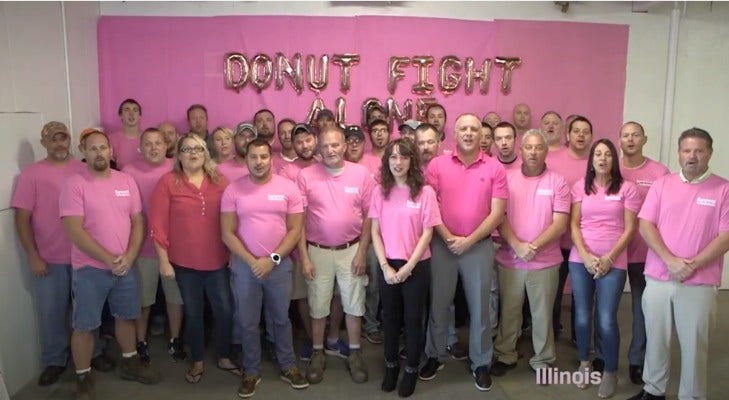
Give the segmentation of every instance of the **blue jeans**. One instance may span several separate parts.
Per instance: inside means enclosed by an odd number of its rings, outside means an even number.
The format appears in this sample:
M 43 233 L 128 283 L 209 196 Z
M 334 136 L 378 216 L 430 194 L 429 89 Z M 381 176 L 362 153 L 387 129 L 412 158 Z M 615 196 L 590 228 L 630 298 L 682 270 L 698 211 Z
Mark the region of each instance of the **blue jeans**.
M 604 359 L 606 372 L 616 372 L 618 368 L 620 334 L 617 321 L 617 312 L 627 274 L 626 270 L 613 268 L 605 275 L 595 280 L 582 263 L 569 262 L 569 272 L 572 279 L 573 293 L 575 300 L 575 319 L 578 353 L 581 361 L 589 361 L 593 307 L 595 311 L 597 330 Z
M 293 345 L 292 327 L 288 314 L 292 283 L 292 260 L 286 256 L 279 265 L 274 267 L 270 274 L 261 280 L 252 273 L 250 266 L 234 256 L 232 267 L 232 284 L 237 304 L 237 320 L 242 324 L 241 328 L 243 349 L 242 365 L 246 374 L 251 376 L 260 375 L 261 369 L 261 344 L 259 336 L 259 326 L 262 304 L 266 311 L 267 325 L 270 321 L 276 353 L 276 357 L 280 370 L 284 371 L 294 366 L 296 360 Z
M 206 295 L 212 310 L 214 323 L 213 334 L 213 344 L 217 359 L 229 357 L 231 338 L 231 331 L 233 307 L 233 302 L 230 288 L 229 269 L 225 267 L 212 271 L 201 271 L 173 264 L 177 281 L 184 304 L 185 328 L 185 339 L 190 348 L 193 363 L 202 361 L 204 356 L 204 299 Z

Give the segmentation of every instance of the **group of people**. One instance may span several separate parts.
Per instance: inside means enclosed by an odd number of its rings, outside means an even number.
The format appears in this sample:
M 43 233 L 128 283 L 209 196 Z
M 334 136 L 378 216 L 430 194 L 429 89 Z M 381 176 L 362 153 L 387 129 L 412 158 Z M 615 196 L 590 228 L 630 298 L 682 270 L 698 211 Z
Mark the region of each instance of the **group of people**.
M 385 110 L 374 105 L 367 114 L 367 126 L 339 126 L 330 110 L 319 111 L 312 126 L 286 118 L 277 123 L 271 110 L 258 110 L 251 121 L 208 131 L 206 108 L 196 103 L 187 110 L 189 133 L 179 136 L 170 122 L 141 131 L 141 104 L 128 98 L 118 106 L 123 132 L 110 134 L 93 127 L 80 133 L 78 147 L 86 164 L 71 157 L 71 133 L 62 122 L 49 122 L 40 133 L 48 157 L 22 171 L 13 195 L 17 229 L 35 277 L 41 325 L 44 370 L 38 384 L 54 384 L 66 368 L 69 345 L 65 315 L 73 293 L 71 346 L 79 399 L 95 398 L 92 361 L 100 357 L 95 340 L 105 302 L 115 320 L 116 337 L 122 352 L 121 378 L 153 385 L 161 376 L 150 361 L 146 326 L 159 282 L 165 295 L 170 337 L 168 350 L 175 362 L 187 359 L 182 338 L 189 349 L 191 365 L 183 378 L 194 385 L 204 376 L 206 299 L 213 316 L 212 346 L 217 367 L 240 377 L 239 397 L 252 397 L 261 379 L 261 335 L 274 352 L 281 379 L 297 390 L 323 381 L 328 355 L 344 358 L 354 383 L 369 380 L 360 340 L 384 344 L 383 391 L 412 396 L 417 382 L 433 380 L 449 359 L 468 360 L 477 390 L 490 391 L 493 379 L 518 366 L 518 336 L 530 331 L 534 352 L 528 366 L 536 372 L 556 362 L 555 337 L 561 330 L 560 312 L 566 277 L 571 276 L 574 333 L 581 371 L 603 373 L 596 395 L 607 399 L 616 393 L 620 335 L 616 316 L 626 279 L 630 279 L 633 317 L 629 362 L 630 381 L 645 386 L 632 400 L 665 398 L 672 331 L 675 326 L 682 351 L 680 398 L 706 398 L 708 350 L 724 253 L 729 249 L 729 182 L 709 171 L 713 141 L 708 132 L 694 127 L 682 133 L 678 142 L 680 171 L 676 174 L 642 154 L 647 138 L 639 122 L 625 122 L 616 138 L 621 152 L 610 139 L 593 140 L 592 124 L 585 116 L 546 112 L 533 130 L 529 106 L 518 104 L 509 123 L 495 113 L 459 115 L 454 124 L 455 149 L 441 149 L 447 126 L 446 109 L 438 103 L 427 108 L 427 121 L 404 120 L 395 139 Z M 453 298 L 461 287 L 469 314 L 468 345 L 458 343 Z M 288 309 L 293 301 L 306 337 L 298 355 L 307 368 L 299 370 Z M 346 328 L 346 341 L 339 338 L 342 321 Z

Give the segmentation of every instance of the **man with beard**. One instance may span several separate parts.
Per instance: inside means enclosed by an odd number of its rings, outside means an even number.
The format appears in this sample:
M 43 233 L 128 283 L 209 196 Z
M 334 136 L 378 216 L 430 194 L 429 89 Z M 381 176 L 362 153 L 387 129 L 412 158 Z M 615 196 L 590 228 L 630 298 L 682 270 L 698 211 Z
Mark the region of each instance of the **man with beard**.
M 386 121 L 381 119 L 378 119 L 371 122 L 368 126 L 368 130 L 372 146 L 371 154 L 381 160 L 386 146 L 390 140 L 390 132 L 389 127 Z
M 59 209 L 64 229 L 73 243 L 71 255 L 72 266 L 73 318 L 73 332 L 71 338 L 72 355 L 76 369 L 77 399 L 94 399 L 94 379 L 90 372 L 90 364 L 94 338 L 91 332 L 101 324 L 101 315 L 104 304 L 108 299 L 111 312 L 115 317 L 116 338 L 122 351 L 121 378 L 128 380 L 134 380 L 147 384 L 159 383 L 160 374 L 141 361 L 135 349 L 135 319 L 139 317 L 140 309 L 137 274 L 130 270 L 139 252 L 144 236 L 144 222 L 140 195 L 136 184 L 131 176 L 111 169 L 109 163 L 112 153 L 107 136 L 99 131 L 92 131 L 81 137 L 81 147 L 87 162 L 87 169 L 70 177 L 64 184 L 59 197 Z
M 563 147 L 562 143 L 563 125 L 561 116 L 556 111 L 548 111 L 541 117 L 540 127 L 546 138 L 548 147 L 550 152 L 562 149 Z
M 366 253 L 370 240 L 371 221 L 367 217 L 374 181 L 365 167 L 345 161 L 344 156 L 346 144 L 342 130 L 331 129 L 320 133 L 319 151 L 323 161 L 302 170 L 297 179 L 297 183 L 304 199 L 306 218 L 305 228 L 298 248 L 302 264 L 302 271 L 308 286 L 308 297 L 312 322 L 313 354 L 307 372 L 309 383 L 321 383 L 326 365 L 324 335 L 326 318 L 329 314 L 336 279 L 345 312 L 349 346 L 348 367 L 353 381 L 357 383 L 367 382 L 368 376 L 360 344 L 361 320 L 365 310 L 366 262 Z M 328 341 L 327 354 L 339 355 L 338 343 Z M 332 330 L 338 335 L 338 325 L 332 325 Z
M 165 157 L 166 145 L 164 135 L 157 128 L 148 128 L 142 134 L 140 144 L 143 158 L 124 167 L 122 171 L 132 176 L 139 189 L 146 218 L 152 193 L 161 176 L 172 170 L 174 161 Z M 140 286 L 141 317 L 136 320 L 137 343 L 136 348 L 141 360 L 146 363 L 150 363 L 150 354 L 146 336 L 151 307 L 155 303 L 158 284 L 160 280 L 160 273 L 159 260 L 152 241 L 146 236 L 135 264 Z M 162 277 L 162 287 L 166 301 L 166 309 L 169 322 L 170 334 L 170 339 L 167 350 L 175 362 L 184 360 L 186 356 L 179 336 L 182 324 L 182 298 L 175 279 Z
M 164 135 L 164 139 L 166 144 L 166 158 L 174 158 L 176 150 L 178 135 L 176 128 L 171 122 L 167 121 L 162 123 L 158 126 L 158 130 Z
M 283 166 L 294 161 L 297 157 L 292 140 L 292 129 L 296 124 L 292 119 L 286 118 L 280 121 L 277 126 L 277 132 L 280 145 L 282 150 L 274 155 L 272 159 L 273 165 L 273 172 L 278 174 Z
M 292 331 L 288 313 L 292 281 L 292 262 L 289 255 L 297 244 L 303 223 L 303 205 L 300 192 L 294 183 L 287 179 L 272 173 L 271 146 L 265 139 L 259 138 L 248 144 L 246 154 L 249 176 L 232 183 L 224 191 L 221 202 L 221 221 L 222 239 L 232 254 L 232 286 L 237 295 L 237 320 L 242 324 L 243 348 L 242 366 L 244 371 L 238 394 L 242 398 L 252 397 L 261 378 L 261 350 L 258 328 L 262 306 L 266 308 L 266 319 L 270 321 L 275 339 L 276 358 L 280 371 L 280 378 L 296 389 L 305 389 L 309 384 L 298 369 L 292 342 Z
M 126 165 L 141 158 L 139 149 L 140 133 L 141 133 L 140 126 L 142 111 L 140 104 L 134 99 L 130 98 L 125 100 L 119 105 L 118 114 L 122 123 L 122 131 L 113 134 L 109 136 L 111 146 L 114 150 L 114 158 L 119 169 Z
M 34 277 L 34 281 L 41 347 L 42 365 L 44 369 L 38 381 L 39 386 L 46 386 L 57 382 L 66 367 L 69 351 L 69 326 L 66 317 L 70 303 L 71 279 L 71 241 L 64 231 L 59 216 L 58 199 L 62 183 L 69 177 L 82 171 L 86 165 L 71 157 L 69 151 L 71 140 L 68 128 L 61 122 L 52 121 L 44 125 L 41 132 L 41 142 L 47 153 L 46 158 L 23 169 L 18 179 L 10 204 L 15 210 L 15 221 L 18 237 L 28 257 L 28 263 Z
M 360 127 L 356 125 L 349 125 L 344 130 L 345 140 L 347 145 L 347 149 L 345 153 L 345 159 L 350 162 L 362 164 L 369 170 L 373 178 L 378 177 L 381 163 L 381 158 L 369 152 L 365 152 L 365 137 Z
M 426 112 L 426 121 L 434 127 L 439 134 L 439 138 L 441 141 L 445 140 L 445 132 L 444 130 L 447 119 L 447 114 L 445 109 L 442 105 L 438 104 L 432 104 L 427 107 Z
M 514 107 L 512 115 L 512 122 L 516 129 L 516 136 L 520 143 L 521 138 L 526 131 L 531 128 L 531 112 L 530 108 L 527 104 L 523 103 L 519 103 Z
M 402 138 L 406 138 L 410 140 L 415 144 L 415 130 L 420 124 L 417 120 L 410 119 L 403 122 L 398 128 L 400 137 Z
M 511 123 L 504 121 L 496 125 L 496 126 L 493 130 L 493 141 L 496 148 L 498 161 L 501 163 L 505 170 L 516 169 L 521 168 L 521 163 L 515 151 L 516 141 L 516 129 Z
M 209 152 L 212 158 L 215 158 L 216 154 L 215 154 L 212 135 L 209 134 L 208 129 L 208 115 L 206 107 L 201 104 L 193 104 L 188 108 L 186 113 L 189 130 L 189 132 L 194 133 L 205 141 Z
M 249 142 L 257 138 L 257 129 L 251 124 L 246 122 L 242 122 L 237 125 L 233 140 L 235 146 L 236 156 L 232 159 L 218 165 L 218 170 L 227 178 L 230 183 L 244 176 L 248 175 L 249 172 L 245 162 L 246 148 Z
M 272 147 L 275 143 L 275 129 L 276 125 L 274 113 L 268 109 L 260 109 L 254 114 L 253 123 L 256 128 L 258 134 L 258 138 L 261 138 L 267 141 Z M 278 148 L 273 150 L 278 151 Z

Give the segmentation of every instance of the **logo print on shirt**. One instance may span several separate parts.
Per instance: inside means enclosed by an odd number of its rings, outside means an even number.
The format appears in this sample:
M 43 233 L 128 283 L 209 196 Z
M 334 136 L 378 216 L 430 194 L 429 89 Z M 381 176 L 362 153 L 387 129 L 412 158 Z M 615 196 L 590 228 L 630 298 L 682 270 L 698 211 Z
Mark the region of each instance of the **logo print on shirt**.
M 638 186 L 651 187 L 653 183 L 653 181 L 641 180 L 636 180 L 635 183 Z
M 607 201 L 620 201 L 622 200 L 622 196 L 620 195 L 606 195 L 604 199 Z
M 130 197 L 130 191 L 128 190 L 115 190 L 115 193 L 116 197 Z
M 538 189 L 536 194 L 539 196 L 553 196 L 554 194 L 553 190 L 549 189 Z
M 283 201 L 285 200 L 285 196 L 284 195 L 274 194 L 268 194 L 268 200 L 271 201 Z
M 406 205 L 407 208 L 420 209 L 421 207 L 421 203 L 417 203 L 410 200 L 407 200 Z
M 716 200 L 712 199 L 708 199 L 699 197 L 697 197 L 696 204 L 699 205 L 705 206 L 716 207 Z
M 348 194 L 359 194 L 359 188 L 355 187 L 346 187 L 345 185 L 344 190 L 344 192 Z

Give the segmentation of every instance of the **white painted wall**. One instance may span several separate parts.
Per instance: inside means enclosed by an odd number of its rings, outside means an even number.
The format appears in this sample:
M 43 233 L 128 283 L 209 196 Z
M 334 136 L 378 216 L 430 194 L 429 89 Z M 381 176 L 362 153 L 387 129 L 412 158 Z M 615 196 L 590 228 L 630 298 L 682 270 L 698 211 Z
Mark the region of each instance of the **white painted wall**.
M 331 16 L 382 15 L 477 19 L 520 19 L 629 24 L 630 28 L 624 118 L 642 121 L 650 138 L 646 152 L 658 159 L 667 63 L 670 3 L 656 5 L 646 14 L 631 13 L 631 2 L 573 2 L 565 15 L 551 2 L 425 2 L 407 1 L 371 3 L 365 2 L 243 2 L 72 2 L 16 3 L 0 1 L 0 112 L 30 111 L 41 114 L 44 121 L 55 119 L 68 123 L 74 132 L 98 123 L 98 80 L 96 44 L 96 19 L 98 15 L 212 16 L 217 15 L 327 15 Z M 729 100 L 729 76 L 726 72 L 729 50 L 729 4 L 700 2 L 688 5 L 681 21 L 676 91 L 669 167 L 676 169 L 676 139 L 681 130 L 696 125 L 709 130 L 716 139 L 713 167 L 718 174 L 729 177 L 729 165 L 723 163 L 729 150 L 721 125 Z M 30 278 L 15 236 L 11 210 L 0 210 L 0 254 L 5 262 L 0 271 L 0 290 L 3 306 L 0 313 L 0 367 L 5 366 L 4 374 L 10 394 L 36 378 L 39 368 L 37 338 L 37 330 L 33 313 Z M 23 135 L 34 142 L 39 132 L 18 132 L 0 125 L 4 135 Z M 725 274 L 725 286 L 729 286 L 729 278 Z

